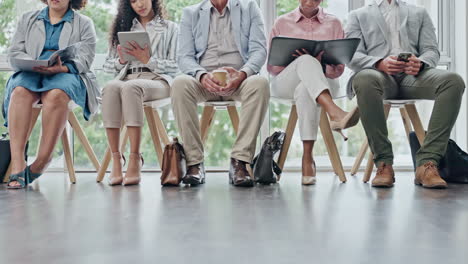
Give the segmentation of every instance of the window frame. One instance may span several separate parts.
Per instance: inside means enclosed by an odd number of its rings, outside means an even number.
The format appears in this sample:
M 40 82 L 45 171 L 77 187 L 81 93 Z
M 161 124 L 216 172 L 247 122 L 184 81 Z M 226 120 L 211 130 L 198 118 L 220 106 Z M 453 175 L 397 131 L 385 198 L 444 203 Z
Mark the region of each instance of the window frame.
M 459 72 L 466 80 L 467 72 L 467 56 L 466 51 L 467 37 L 466 30 L 468 26 L 466 17 L 467 9 L 467 4 L 450 0 L 448 1 L 438 0 L 438 21 L 439 35 L 438 37 L 441 54 L 441 60 L 439 65 L 446 66 L 451 71 Z M 467 96 L 464 95 L 462 110 L 452 135 L 458 141 L 462 143 L 461 146 L 466 149 L 468 145 L 468 136 L 466 132 L 468 129 L 468 109 Z M 259 3 L 265 22 L 265 26 L 266 34 L 269 34 L 277 15 L 276 4 L 277 0 L 260 0 Z M 269 118 L 266 118 L 261 128 L 260 135 L 261 143 L 269 136 L 270 126 Z M 101 71 L 107 54 L 97 54 L 93 65 L 93 69 L 97 71 Z M 6 54 L 0 54 L 0 71 L 12 71 L 8 64 Z M 350 11 L 363 6 L 366 4 L 366 0 L 349 0 L 349 9 Z M 460 58 L 454 55 L 464 51 L 466 53 Z M 287 170 L 298 170 L 301 168 L 292 167 L 288 167 Z M 462 18 L 465 23 L 458 24 L 454 21 L 461 21 Z M 71 132 L 70 140 L 74 138 Z M 460 34 L 455 34 L 455 32 L 463 32 Z M 84 171 L 92 171 L 91 167 L 90 169 Z M 267 74 L 264 68 L 263 73 Z M 270 116 L 269 109 L 267 115 Z M 456 68 L 459 64 L 460 68 Z M 64 169 L 66 168 L 64 163 Z

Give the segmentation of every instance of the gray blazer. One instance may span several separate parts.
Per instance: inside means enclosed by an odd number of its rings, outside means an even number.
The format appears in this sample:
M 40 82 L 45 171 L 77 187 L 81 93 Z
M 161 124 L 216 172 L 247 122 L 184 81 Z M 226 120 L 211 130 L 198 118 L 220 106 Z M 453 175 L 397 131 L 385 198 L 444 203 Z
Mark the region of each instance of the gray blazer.
M 381 13 L 377 4 L 374 2 L 369 5 L 356 10 L 349 14 L 348 23 L 346 27 L 345 32 L 347 38 L 360 38 L 361 42 L 351 62 L 347 65 L 354 73 L 350 79 L 347 86 L 347 93 L 349 98 L 353 97 L 352 83 L 354 75 L 364 69 L 375 68 L 375 64 L 380 60 L 390 55 L 391 47 L 391 43 L 389 30 L 384 18 Z M 423 8 L 408 4 L 403 1 L 399 1 L 400 15 L 400 38 L 402 49 L 415 55 L 429 67 L 436 67 L 439 61 L 440 57 L 435 29 L 427 11 Z
M 256 2 L 252 0 L 229 0 L 228 4 L 231 11 L 231 17 L 232 29 L 235 36 L 235 41 L 245 65 L 255 73 L 258 73 L 265 62 L 267 53 L 263 19 L 259 8 Z M 184 8 L 180 24 L 178 54 L 178 62 L 180 70 L 184 73 L 190 75 L 195 76 L 198 71 L 205 71 L 199 64 L 201 58 L 206 51 L 208 44 L 211 5 L 209 0 L 203 0 L 200 3 Z
M 62 49 L 68 46 L 75 44 L 79 47 L 76 57 L 73 61 L 78 71 L 80 76 L 87 88 L 87 101 L 90 112 L 93 114 L 98 110 L 98 99 L 100 96 L 100 92 L 96 78 L 94 74 L 90 69 L 95 57 L 96 34 L 93 23 L 91 19 L 74 11 L 74 17 L 71 23 L 65 21 L 59 41 L 59 48 Z M 25 13 L 19 20 L 17 28 L 12 40 L 8 55 L 8 59 L 13 58 L 22 58 L 37 59 L 42 52 L 46 39 L 44 22 L 36 19 L 42 10 Z

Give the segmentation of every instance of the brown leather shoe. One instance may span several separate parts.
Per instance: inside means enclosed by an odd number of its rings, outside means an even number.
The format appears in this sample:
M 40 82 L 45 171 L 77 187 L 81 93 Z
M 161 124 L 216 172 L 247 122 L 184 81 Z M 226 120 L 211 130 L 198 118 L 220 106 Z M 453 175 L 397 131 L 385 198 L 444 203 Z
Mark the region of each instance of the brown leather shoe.
M 394 171 L 392 165 L 389 165 L 382 162 L 378 166 L 376 175 L 373 180 L 372 182 L 372 186 L 374 187 L 378 187 L 389 188 L 393 187 L 395 180 Z
M 254 186 L 254 182 L 246 168 L 246 162 L 231 158 L 231 162 L 230 166 L 229 175 L 230 183 L 234 185 L 234 186 L 245 187 L 252 187 Z
M 193 186 L 195 185 L 204 184 L 205 182 L 205 170 L 204 165 L 205 164 L 202 163 L 198 164 L 192 165 L 187 168 L 187 170 L 186 174 L 182 179 L 183 183 L 185 184 L 189 184 Z
M 437 166 L 432 162 L 428 162 L 416 168 L 416 176 L 414 182 L 417 185 L 421 185 L 426 188 L 443 189 L 448 187 L 446 182 L 442 179 L 439 173 Z

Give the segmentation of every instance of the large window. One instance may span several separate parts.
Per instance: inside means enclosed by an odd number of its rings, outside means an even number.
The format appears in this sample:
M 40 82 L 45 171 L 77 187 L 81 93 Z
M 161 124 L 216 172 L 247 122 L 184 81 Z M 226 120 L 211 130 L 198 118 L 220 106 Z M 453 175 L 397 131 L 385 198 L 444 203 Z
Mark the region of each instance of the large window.
M 409 145 L 404 133 L 404 128 L 401 118 L 400 113 L 397 109 L 393 109 L 390 114 L 388 122 L 389 136 L 392 143 L 395 156 L 395 163 L 399 166 L 412 166 Z M 342 137 L 336 134 L 334 136 L 342 158 L 343 164 L 347 167 L 352 165 L 362 143 L 365 139 L 365 134 L 361 124 L 346 131 L 349 141 L 343 141 Z M 347 16 L 351 7 L 356 8 L 363 5 L 365 1 L 343 0 L 324 0 L 322 5 L 326 11 L 338 17 L 342 22 L 345 28 L 347 21 Z M 273 101 L 270 105 L 270 132 L 277 130 L 284 129 L 289 116 L 290 106 L 280 104 Z M 301 168 L 302 145 L 298 129 L 296 129 L 286 164 L 287 168 Z M 441 26 L 439 22 L 439 6 L 442 1 L 409 0 L 408 3 L 423 6 L 427 9 L 432 18 L 438 33 Z M 340 79 L 341 88 L 336 102 L 339 106 L 348 111 L 356 106 L 356 100 L 349 101 L 345 96 L 345 91 L 346 85 L 351 73 L 348 68 Z M 324 166 L 331 166 L 324 143 L 319 132 L 319 137 L 315 145 L 314 154 L 317 164 Z M 291 11 L 298 6 L 298 0 L 276 0 L 276 12 L 278 16 Z M 418 103 L 418 109 L 424 124 L 428 123 L 433 104 L 431 101 Z M 448 69 L 450 65 L 450 53 L 442 51 L 443 55 L 441 62 L 440 68 Z M 439 48 L 443 48 L 442 42 Z M 365 3 L 373 1 L 374 0 L 370 0 Z
M 0 98 L 3 98 L 5 84 L 11 74 L 6 64 L 5 55 L 17 18 L 24 12 L 40 8 L 45 6 L 38 0 L 0 0 L 0 25 L 3 29 L 0 33 Z M 102 66 L 107 50 L 109 28 L 116 10 L 118 0 L 95 0 L 88 2 L 87 8 L 81 12 L 93 19 L 98 37 L 97 54 L 94 66 L 101 87 L 114 76 L 102 72 Z M 235 137 L 227 111 L 218 111 L 209 134 L 206 146 L 206 165 L 211 168 L 227 168 L 232 144 L 234 143 Z M 440 46 L 442 53 L 441 68 L 452 69 L 451 59 L 453 51 L 451 49 L 451 28 L 446 21 L 450 11 L 448 1 L 441 1 L 410 0 L 406 2 L 426 6 L 438 30 Z M 403 135 L 404 128 L 398 111 L 393 111 L 388 122 L 390 135 L 395 151 L 397 164 L 410 165 L 408 141 Z M 80 109 L 76 109 L 76 113 L 99 159 L 103 157 L 107 143 L 100 113 L 94 119 L 89 122 L 84 121 Z M 344 142 L 339 136 L 335 135 L 342 159 L 345 165 L 351 165 L 365 137 L 362 127 L 358 126 L 346 132 L 351 140 Z M 269 120 L 262 129 L 262 139 L 274 130 L 284 129 L 289 115 L 290 106 L 282 105 L 278 103 L 271 103 Z M 364 5 L 365 0 L 326 0 L 322 3 L 326 11 L 335 15 L 346 25 L 347 15 L 351 9 Z M 298 6 L 298 0 L 259 0 L 258 2 L 262 8 L 264 13 L 272 13 L 271 18 L 291 11 Z M 154 169 L 158 167 L 153 146 L 150 142 L 150 132 L 145 127 L 142 148 L 146 163 L 144 169 Z M 286 164 L 287 168 L 300 168 L 300 158 L 302 154 L 302 146 L 297 129 L 295 133 Z M 168 15 L 171 20 L 179 22 L 183 7 L 196 3 L 202 0 L 165 0 Z M 81 146 L 78 140 L 74 140 L 74 157 L 76 166 L 85 170 L 93 168 Z M 170 136 L 178 136 L 172 110 L 169 106 L 159 110 Z M 355 100 L 350 101 L 344 97 L 345 86 L 349 75 L 348 69 L 340 80 L 341 88 L 340 98 L 335 101 L 344 109 L 349 110 L 356 105 Z M 323 140 L 319 137 L 315 150 L 315 154 L 318 166 L 329 165 Z M 35 156 L 38 143 L 40 120 L 31 136 L 29 152 L 30 156 Z M 418 106 L 423 122 L 427 123 L 433 105 L 429 102 Z M 54 162 L 52 167 L 63 168 L 62 152 L 60 143 L 56 150 Z M 0 133 L 7 130 L 0 125 Z M 269 29 L 268 17 L 265 17 L 267 22 L 267 29 Z M 3 119 L 0 114 L 0 123 L 3 124 Z

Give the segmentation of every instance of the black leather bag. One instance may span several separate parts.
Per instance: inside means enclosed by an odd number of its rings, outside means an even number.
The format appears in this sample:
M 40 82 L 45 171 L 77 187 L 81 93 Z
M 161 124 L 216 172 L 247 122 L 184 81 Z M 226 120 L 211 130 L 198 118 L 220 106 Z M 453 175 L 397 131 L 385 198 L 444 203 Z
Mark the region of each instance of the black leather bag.
M 9 139 L 8 141 L 7 138 L 7 133 L 3 134 L 0 140 L 0 183 L 2 183 L 6 173 L 11 160 L 10 145 Z
M 266 184 L 264 185 L 275 183 L 277 182 L 279 176 L 281 175 L 282 171 L 277 164 L 274 159 L 275 154 L 281 149 L 285 138 L 285 132 L 277 131 L 267 138 L 262 146 L 260 153 L 254 158 L 252 165 L 254 177 L 255 181 L 261 184 Z
M 8 133 L 4 133 L 0 139 L 0 183 L 2 183 L 9 166 L 11 160 L 10 145 L 10 141 L 8 138 Z M 25 160 L 27 163 L 27 160 L 28 142 L 27 141 L 25 152 Z
M 445 181 L 455 183 L 461 183 L 468 184 L 468 154 L 461 149 L 456 143 L 456 142 L 450 139 L 448 143 L 446 153 L 443 159 L 439 163 L 439 172 L 441 176 Z M 420 144 L 415 133 L 416 132 L 411 132 L 409 137 L 410 141 L 411 152 L 413 160 L 413 164 L 416 171 L 416 161 L 415 157 L 417 152 L 420 148 Z

